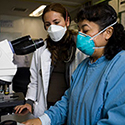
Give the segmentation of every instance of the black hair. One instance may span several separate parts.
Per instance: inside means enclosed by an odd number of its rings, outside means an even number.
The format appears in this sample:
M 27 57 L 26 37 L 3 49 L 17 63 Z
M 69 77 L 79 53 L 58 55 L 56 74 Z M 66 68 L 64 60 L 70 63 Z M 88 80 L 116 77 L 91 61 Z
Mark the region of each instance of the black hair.
M 107 4 L 101 3 L 99 4 L 87 7 L 81 9 L 77 15 L 76 21 L 78 22 L 82 21 L 86 19 L 95 23 L 98 25 L 99 25 L 100 30 L 104 29 L 106 27 L 116 22 L 117 20 L 117 14 L 115 10 L 114 10 L 112 6 L 111 6 Z M 109 40 L 108 41 L 108 42 L 106 46 L 104 52 L 104 56 L 105 54 L 106 58 L 110 60 L 111 59 L 119 52 L 122 50 L 125 50 L 125 32 L 124 28 L 122 24 L 116 23 L 113 27 L 113 33 Z

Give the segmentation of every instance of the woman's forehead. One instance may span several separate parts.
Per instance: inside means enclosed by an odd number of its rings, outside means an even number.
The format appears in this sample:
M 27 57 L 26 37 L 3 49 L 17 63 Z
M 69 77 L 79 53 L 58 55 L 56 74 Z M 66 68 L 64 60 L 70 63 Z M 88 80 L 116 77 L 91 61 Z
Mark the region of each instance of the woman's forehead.
M 54 11 L 51 11 L 47 12 L 44 16 L 44 20 L 54 19 L 55 18 L 56 19 L 57 17 L 57 19 L 62 17 L 61 13 Z
M 84 27 L 95 28 L 99 28 L 99 25 L 98 25 L 94 22 L 86 20 L 84 20 L 79 22 L 78 21 L 78 26 L 82 28 Z

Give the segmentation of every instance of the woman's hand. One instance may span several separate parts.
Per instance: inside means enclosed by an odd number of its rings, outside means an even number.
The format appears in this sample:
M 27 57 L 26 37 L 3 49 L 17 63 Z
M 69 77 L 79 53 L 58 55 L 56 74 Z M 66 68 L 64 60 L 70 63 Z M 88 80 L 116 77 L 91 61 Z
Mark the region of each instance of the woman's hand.
M 42 125 L 41 120 L 38 118 L 34 119 L 31 119 L 24 122 L 23 123 L 23 124 L 28 125 Z
M 26 103 L 25 105 L 19 105 L 14 108 L 15 112 L 15 114 L 19 113 L 23 113 L 21 112 L 25 109 L 27 109 L 26 113 L 31 112 L 32 114 L 32 106 L 31 105 Z

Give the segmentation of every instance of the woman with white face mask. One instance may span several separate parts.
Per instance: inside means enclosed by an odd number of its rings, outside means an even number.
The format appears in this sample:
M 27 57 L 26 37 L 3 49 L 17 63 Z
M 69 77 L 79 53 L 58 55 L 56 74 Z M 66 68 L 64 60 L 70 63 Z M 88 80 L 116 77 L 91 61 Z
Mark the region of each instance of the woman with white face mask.
M 48 32 L 48 36 L 45 41 L 45 46 L 42 47 L 36 51 L 33 55 L 30 71 L 31 71 L 31 83 L 29 84 L 26 96 L 26 104 L 15 107 L 16 113 L 21 113 L 21 112 L 25 107 L 37 117 L 42 115 L 46 109 L 55 104 L 56 101 L 60 100 L 65 91 L 69 88 L 70 84 L 70 67 L 73 62 L 77 62 L 73 59 L 75 59 L 76 48 L 75 37 L 77 33 L 72 30 L 68 30 L 68 28 L 70 24 L 70 16 L 68 12 L 61 4 L 55 3 L 47 6 L 44 10 L 42 15 L 42 19 L 44 23 L 44 27 L 47 32 Z M 80 55 L 84 56 L 84 53 Z

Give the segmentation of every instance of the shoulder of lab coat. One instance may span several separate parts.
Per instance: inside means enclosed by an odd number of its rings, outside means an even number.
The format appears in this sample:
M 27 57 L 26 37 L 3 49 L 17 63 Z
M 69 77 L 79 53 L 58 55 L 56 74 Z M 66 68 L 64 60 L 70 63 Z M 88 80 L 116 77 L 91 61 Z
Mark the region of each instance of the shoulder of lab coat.
M 36 50 L 33 55 L 30 69 L 31 74 L 30 81 L 31 81 L 29 85 L 28 86 L 27 95 L 26 93 L 26 98 L 24 99 L 28 100 L 26 99 L 30 99 L 34 101 L 38 100 L 40 95 L 39 96 L 41 89 L 45 89 L 46 86 L 44 85 L 47 85 L 48 75 L 50 74 L 46 74 L 49 72 L 49 67 L 51 66 L 49 66 L 51 61 L 50 58 L 50 52 L 49 52 L 47 48 L 46 50 L 46 45 L 44 45 L 44 46 Z

